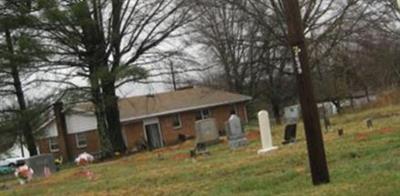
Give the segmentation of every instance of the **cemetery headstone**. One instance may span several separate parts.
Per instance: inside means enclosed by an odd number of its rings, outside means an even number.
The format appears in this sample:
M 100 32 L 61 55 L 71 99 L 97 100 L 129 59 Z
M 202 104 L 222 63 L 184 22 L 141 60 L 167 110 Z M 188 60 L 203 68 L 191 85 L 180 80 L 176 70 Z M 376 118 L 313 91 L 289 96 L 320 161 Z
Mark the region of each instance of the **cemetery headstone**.
M 331 123 L 328 116 L 324 115 L 323 118 L 324 125 L 325 127 L 325 131 L 328 132 L 331 127 Z
M 205 144 L 213 144 L 218 142 L 219 140 L 219 135 L 216 124 L 215 119 L 211 118 L 210 119 L 200 120 L 195 122 L 196 138 L 196 144 L 200 144 L 198 143 Z
M 297 124 L 288 124 L 287 126 L 286 124 L 284 136 L 284 141 L 281 143 L 285 145 L 288 144 L 295 143 L 296 141 L 297 128 Z
M 55 164 L 53 155 L 51 154 L 41 154 L 43 155 L 39 155 L 31 157 L 28 159 L 26 159 L 26 165 L 31 168 L 32 168 L 34 172 L 33 177 L 44 177 L 48 175 L 48 172 L 53 173 L 57 171 L 57 168 Z
M 218 143 L 219 139 L 219 135 L 216 124 L 215 119 L 209 118 L 211 119 L 200 120 L 195 122 L 196 137 L 194 150 L 193 148 L 190 152 L 191 157 L 194 157 L 198 155 L 205 155 L 203 154 L 209 155 L 210 153 L 208 152 L 207 145 Z
M 269 115 L 267 111 L 260 111 L 258 114 L 258 118 L 260 130 L 261 139 L 262 145 L 262 150 L 261 148 L 258 152 L 258 154 L 264 154 L 270 151 L 277 149 L 277 147 L 272 144 L 271 126 L 270 125 Z
M 372 118 L 368 118 L 367 120 L 366 118 L 366 124 L 368 129 L 372 129 L 373 127 L 373 119 Z
M 338 129 L 338 134 L 340 137 L 344 135 L 344 131 L 341 127 L 341 129 Z
M 245 146 L 249 143 L 248 142 L 243 129 L 240 118 L 236 115 L 234 114 L 230 116 L 230 117 L 227 124 L 227 131 L 230 149 L 236 149 L 240 147 Z
M 195 157 L 199 155 L 210 155 L 210 153 L 207 148 L 206 144 L 202 143 L 198 143 L 194 149 L 190 151 L 190 157 Z

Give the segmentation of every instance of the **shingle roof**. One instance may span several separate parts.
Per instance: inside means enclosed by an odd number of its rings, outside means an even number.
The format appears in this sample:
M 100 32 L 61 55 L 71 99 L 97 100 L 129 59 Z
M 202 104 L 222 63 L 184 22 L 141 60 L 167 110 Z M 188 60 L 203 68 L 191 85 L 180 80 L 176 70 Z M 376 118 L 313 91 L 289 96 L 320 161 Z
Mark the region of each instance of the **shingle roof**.
M 120 99 L 119 102 L 120 114 L 121 122 L 136 120 L 174 113 L 199 109 L 204 108 L 236 103 L 243 102 L 251 100 L 251 97 L 219 90 L 202 87 L 196 87 L 175 91 L 143 96 L 137 96 L 128 98 Z M 80 105 L 80 109 L 85 108 Z M 88 105 L 86 105 L 86 110 Z

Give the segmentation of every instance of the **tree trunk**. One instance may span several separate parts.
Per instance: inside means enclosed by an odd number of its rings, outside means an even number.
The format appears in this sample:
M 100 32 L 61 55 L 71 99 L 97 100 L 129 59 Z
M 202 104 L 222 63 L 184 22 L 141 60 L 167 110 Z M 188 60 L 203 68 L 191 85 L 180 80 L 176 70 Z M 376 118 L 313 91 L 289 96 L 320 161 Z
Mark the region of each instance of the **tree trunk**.
M 103 77 L 102 81 L 102 85 L 104 101 L 106 120 L 107 121 L 109 134 L 112 145 L 115 152 L 124 152 L 126 151 L 126 147 L 124 141 L 122 133 L 118 103 L 118 98 L 115 93 L 116 87 L 115 89 L 115 84 L 114 79 L 113 79 L 109 77 Z
M 176 79 L 176 75 L 174 74 L 176 74 L 174 69 L 174 65 L 172 61 L 170 61 L 170 65 L 169 63 L 171 73 L 171 77 L 174 91 L 177 91 Z
M 100 24 L 102 21 L 100 16 L 101 12 L 96 1 L 92 1 L 93 11 L 90 10 L 89 2 L 87 1 L 83 3 L 84 9 L 79 22 L 83 30 L 83 38 L 87 52 L 86 56 L 89 66 L 90 76 L 89 76 L 91 85 L 92 101 L 95 107 L 95 111 L 97 123 L 98 132 L 100 139 L 100 143 L 102 154 L 106 157 L 112 156 L 115 150 L 112 135 L 113 124 L 110 124 L 107 119 L 108 115 L 107 114 L 108 111 L 106 105 L 107 102 L 104 95 L 104 90 L 102 87 L 102 78 L 108 75 L 107 63 L 108 59 L 106 53 L 107 47 L 104 39 L 103 30 Z M 93 13 L 93 19 L 92 16 L 92 11 Z
M 369 86 L 365 86 L 364 88 L 366 99 L 367 97 L 367 102 L 370 103 L 371 102 L 370 95 L 368 87 Z
M 104 106 L 100 89 L 99 78 L 98 80 L 98 75 L 95 68 L 91 67 L 92 72 L 90 77 L 91 89 L 92 101 L 94 105 L 95 110 L 95 114 L 97 122 L 97 128 L 99 136 L 101 150 L 102 156 L 107 157 L 112 156 L 113 152 L 113 148 L 107 131 L 106 117 L 106 113 L 104 110 Z
M 31 124 L 30 126 L 29 120 L 31 120 L 26 117 L 26 112 L 27 108 L 24 93 L 23 91 L 18 69 L 17 65 L 11 65 L 11 74 L 13 79 L 13 83 L 15 91 L 19 106 L 19 116 L 22 121 L 22 133 L 25 139 L 25 141 L 27 145 L 30 156 L 34 156 L 38 154 L 33 134 Z M 14 53 L 13 43 L 12 43 L 10 31 L 7 29 L 5 29 L 6 39 L 8 49 L 11 55 L 12 54 Z
M 279 125 L 283 124 L 282 123 L 281 112 L 280 103 L 279 105 L 278 101 L 274 100 L 272 102 L 271 100 L 272 106 L 273 114 L 275 118 L 276 123 Z
M 109 157 L 113 156 L 113 148 L 108 134 L 107 131 L 106 121 L 104 113 L 104 108 L 100 105 L 102 104 L 95 104 L 95 113 L 97 122 L 97 126 L 100 143 L 100 149 L 103 158 L 105 157 Z

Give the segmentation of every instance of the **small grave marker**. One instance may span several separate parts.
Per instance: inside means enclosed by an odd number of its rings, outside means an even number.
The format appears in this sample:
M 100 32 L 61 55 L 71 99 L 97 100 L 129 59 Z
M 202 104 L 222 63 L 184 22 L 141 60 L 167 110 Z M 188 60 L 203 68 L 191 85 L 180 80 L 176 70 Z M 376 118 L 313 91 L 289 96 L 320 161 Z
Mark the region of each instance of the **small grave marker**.
M 194 149 L 190 151 L 190 157 L 194 158 L 195 157 L 199 155 L 210 155 L 210 153 L 207 148 L 206 144 L 202 143 L 198 143 Z
M 344 134 L 344 131 L 341 127 L 341 129 L 338 129 L 338 134 L 341 138 Z
M 297 124 L 288 124 L 287 126 L 286 124 L 284 136 L 284 141 L 281 143 L 285 145 L 288 144 L 295 143 L 296 141 L 297 128 Z
M 368 129 L 372 129 L 373 127 L 373 119 L 372 118 L 368 118 L 367 120 L 366 118 L 366 125 Z
M 45 177 L 49 174 L 47 173 L 53 173 L 57 171 L 57 168 L 55 164 L 53 155 L 51 154 L 41 154 L 43 155 L 39 155 L 31 157 L 30 158 L 25 160 L 26 164 L 29 168 L 32 168 L 34 172 L 33 177 Z

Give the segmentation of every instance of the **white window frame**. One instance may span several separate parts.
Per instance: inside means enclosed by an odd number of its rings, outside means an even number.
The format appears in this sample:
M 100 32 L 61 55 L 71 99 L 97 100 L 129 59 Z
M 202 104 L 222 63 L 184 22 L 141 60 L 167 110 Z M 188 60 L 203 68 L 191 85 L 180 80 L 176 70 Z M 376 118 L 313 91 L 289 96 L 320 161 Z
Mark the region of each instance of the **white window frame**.
M 177 114 L 173 114 L 172 118 L 173 122 L 172 121 L 173 127 L 174 129 L 178 129 L 182 128 L 182 124 L 181 117 L 180 113 L 175 113 Z M 177 126 L 174 125 L 176 117 L 178 118 L 179 125 Z
M 79 148 L 86 148 L 87 146 L 87 136 L 85 133 L 76 133 L 75 136 L 76 147 Z M 86 144 L 82 145 L 79 144 L 79 135 L 84 136 L 85 140 L 85 142 Z
M 149 119 L 144 119 L 143 122 L 143 130 L 146 142 L 149 141 L 148 138 L 146 128 L 147 125 L 158 124 L 160 138 L 162 146 L 163 147 L 165 146 L 164 142 L 164 138 L 161 128 L 162 130 L 160 122 L 158 118 L 147 118 Z
M 52 137 L 48 139 L 49 148 L 50 152 L 59 152 L 60 150 L 59 142 L 58 141 L 58 137 Z M 57 145 L 58 147 L 57 149 L 53 149 L 53 145 Z

